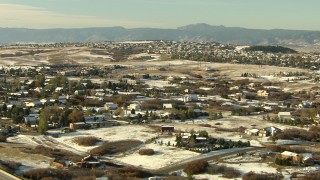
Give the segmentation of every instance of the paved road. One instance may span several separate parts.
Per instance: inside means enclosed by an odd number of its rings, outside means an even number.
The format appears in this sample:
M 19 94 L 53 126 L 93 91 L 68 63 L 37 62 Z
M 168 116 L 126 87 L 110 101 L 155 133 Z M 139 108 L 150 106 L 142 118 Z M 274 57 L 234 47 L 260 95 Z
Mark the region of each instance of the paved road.
M 0 170 L 0 179 L 3 180 L 20 180 L 20 179 L 2 170 Z
M 223 157 L 224 157 L 240 153 L 244 153 L 253 151 L 262 150 L 266 148 L 264 147 L 252 147 L 254 148 L 250 148 L 233 151 L 222 153 L 216 154 L 214 153 L 210 154 L 205 154 L 197 158 L 195 158 L 192 160 L 183 161 L 177 164 L 175 164 L 156 170 L 151 171 L 152 173 L 161 175 L 165 175 L 171 173 L 169 172 L 177 171 L 184 168 L 186 164 L 194 160 L 203 160 L 207 161 L 218 160 Z

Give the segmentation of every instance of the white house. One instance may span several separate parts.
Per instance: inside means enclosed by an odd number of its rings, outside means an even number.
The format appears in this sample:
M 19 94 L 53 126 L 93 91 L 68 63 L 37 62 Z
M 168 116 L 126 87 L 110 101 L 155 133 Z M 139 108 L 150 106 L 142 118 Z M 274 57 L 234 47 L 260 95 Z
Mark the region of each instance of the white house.
M 259 129 L 255 129 L 257 128 L 253 129 L 246 129 L 245 132 L 246 134 L 254 136 L 258 136 L 259 132 Z
M 57 87 L 55 90 L 56 93 L 59 93 L 65 89 L 62 87 Z
M 134 104 L 130 104 L 128 108 L 128 109 L 133 110 L 131 109 L 137 110 L 141 110 L 141 105 L 140 104 L 132 103 Z
M 163 109 L 172 109 L 173 108 L 172 104 L 163 104 Z
M 292 117 L 290 112 L 279 112 L 278 114 L 278 118 L 281 119 L 291 119 Z

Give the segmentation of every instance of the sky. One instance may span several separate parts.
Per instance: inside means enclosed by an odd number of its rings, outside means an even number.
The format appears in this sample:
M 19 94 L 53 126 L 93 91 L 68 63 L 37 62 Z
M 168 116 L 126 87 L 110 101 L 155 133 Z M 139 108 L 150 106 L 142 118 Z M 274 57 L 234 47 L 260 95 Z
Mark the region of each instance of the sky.
M 106 27 L 121 26 L 128 28 L 146 27 L 159 28 L 175 28 L 189 24 L 204 23 L 215 25 L 223 25 L 229 27 L 243 27 L 257 29 L 286 29 L 309 30 L 320 30 L 320 0 L 0 0 L 0 27 L 37 28 L 35 29 L 58 28 Z

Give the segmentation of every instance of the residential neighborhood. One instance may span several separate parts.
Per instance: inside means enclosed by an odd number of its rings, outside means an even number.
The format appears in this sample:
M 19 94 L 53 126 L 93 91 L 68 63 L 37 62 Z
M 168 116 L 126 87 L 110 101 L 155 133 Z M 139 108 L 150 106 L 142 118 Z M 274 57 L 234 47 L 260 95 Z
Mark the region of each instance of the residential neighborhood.
M 191 174 L 185 169 L 191 162 L 206 161 L 216 165 L 231 168 L 234 173 L 228 178 L 240 178 L 248 173 L 270 173 L 285 179 L 308 175 L 319 170 L 319 143 L 320 97 L 318 84 L 319 76 L 317 63 L 320 59 L 319 53 L 277 53 L 249 51 L 244 47 L 207 42 L 137 41 L 133 42 L 69 43 L 35 44 L 22 44 L 1 46 L 0 51 L 1 63 L 0 72 L 1 78 L 0 85 L 1 145 L 6 147 L 1 156 L 5 162 L 17 161 L 20 165 L 11 172 L 30 179 L 28 172 L 36 171 L 40 168 L 54 168 L 58 173 L 73 171 L 76 167 L 90 174 L 92 168 L 110 177 L 119 176 L 123 169 L 141 173 L 140 178 L 150 178 L 158 176 L 165 178 L 188 178 L 188 176 L 214 178 L 222 175 L 218 173 L 206 174 Z M 257 172 L 253 172 L 242 164 L 265 167 Z M 22 155 L 18 159 L 9 151 L 16 152 L 17 148 Z M 30 154 L 38 156 L 33 163 L 28 159 Z M 11 60 L 22 56 L 28 60 Z M 27 54 L 38 50 L 32 57 Z

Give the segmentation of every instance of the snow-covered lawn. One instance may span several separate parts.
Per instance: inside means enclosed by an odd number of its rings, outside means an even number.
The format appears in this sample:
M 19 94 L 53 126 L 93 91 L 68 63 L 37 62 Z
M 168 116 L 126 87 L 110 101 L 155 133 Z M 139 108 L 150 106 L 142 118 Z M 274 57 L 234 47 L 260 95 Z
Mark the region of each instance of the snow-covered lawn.
M 159 80 L 146 80 L 145 83 L 146 84 L 150 86 L 151 87 L 157 87 L 161 88 L 166 87 L 174 87 L 178 85 L 174 84 L 170 84 L 169 81 Z
M 186 150 L 182 150 L 182 149 L 167 145 L 169 141 L 171 145 L 175 143 L 174 138 L 165 138 L 161 139 L 157 139 L 157 143 L 158 142 L 162 141 L 164 143 L 161 145 L 153 142 L 149 144 L 144 145 L 141 149 L 153 149 L 155 152 L 155 154 L 151 156 L 142 155 L 138 154 L 139 150 L 135 152 L 132 154 L 122 157 L 116 159 L 117 161 L 128 164 L 136 166 L 139 166 L 148 169 L 157 169 L 186 160 L 186 159 L 195 157 L 199 155 L 199 153 L 194 152 Z
M 8 138 L 8 142 L 12 142 L 26 144 L 33 146 L 39 145 L 43 145 L 48 147 L 66 149 L 64 150 L 72 151 L 78 154 L 80 153 L 87 152 L 95 147 L 99 145 L 86 147 L 87 146 L 80 146 L 74 142 L 74 138 L 79 137 L 88 137 L 90 136 L 99 138 L 102 142 L 109 141 L 134 140 L 138 140 L 144 142 L 152 138 L 157 136 L 157 133 L 148 127 L 136 125 L 125 125 L 123 126 L 116 126 L 112 127 L 95 129 L 87 130 L 78 130 L 72 133 L 61 134 L 60 137 L 56 138 L 49 136 L 45 136 L 41 135 L 37 136 L 19 135 L 14 137 Z M 49 131 L 49 133 L 56 133 L 56 131 Z
M 90 57 L 95 58 L 101 58 L 112 59 L 112 56 L 108 55 L 91 54 L 89 51 L 84 51 L 70 55 L 71 57 L 78 56 Z
M 55 140 L 68 145 L 79 151 L 86 152 L 97 146 L 93 146 L 89 147 L 80 146 L 73 141 L 75 137 L 87 137 L 91 136 L 99 138 L 102 141 L 111 141 L 132 140 L 138 140 L 143 142 L 147 141 L 147 140 L 157 136 L 157 135 L 158 134 L 148 127 L 136 125 L 126 125 L 122 126 L 116 126 L 112 127 L 95 129 L 87 130 L 77 130 L 77 132 L 62 134 L 59 138 L 55 138 Z

